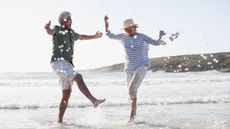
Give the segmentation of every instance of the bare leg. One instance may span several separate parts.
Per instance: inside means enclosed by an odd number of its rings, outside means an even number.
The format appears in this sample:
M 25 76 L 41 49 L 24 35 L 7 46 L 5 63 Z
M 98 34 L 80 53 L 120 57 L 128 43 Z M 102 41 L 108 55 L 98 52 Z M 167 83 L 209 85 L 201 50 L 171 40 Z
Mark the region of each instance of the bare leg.
M 62 123 L 63 121 L 63 117 L 65 112 L 68 105 L 68 102 L 71 92 L 70 90 L 63 90 L 63 94 L 59 109 L 59 116 L 58 123 Z
M 85 84 L 85 83 L 81 74 L 78 74 L 74 79 L 76 82 L 78 86 L 78 87 L 83 94 L 92 102 L 94 107 L 96 107 L 105 101 L 105 99 L 97 99 L 93 96 L 92 95 L 89 90 Z
M 137 105 L 136 107 L 137 98 L 135 97 L 130 97 L 131 99 L 131 107 L 130 118 L 128 122 L 133 122 L 136 116 Z

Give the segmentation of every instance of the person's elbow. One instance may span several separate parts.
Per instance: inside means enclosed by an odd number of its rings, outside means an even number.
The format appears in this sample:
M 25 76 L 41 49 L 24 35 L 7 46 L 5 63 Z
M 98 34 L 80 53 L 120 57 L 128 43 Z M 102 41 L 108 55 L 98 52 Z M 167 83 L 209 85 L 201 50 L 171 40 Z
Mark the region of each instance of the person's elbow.
M 77 39 L 82 40 L 87 40 L 87 37 L 84 35 L 79 35 L 79 38 Z

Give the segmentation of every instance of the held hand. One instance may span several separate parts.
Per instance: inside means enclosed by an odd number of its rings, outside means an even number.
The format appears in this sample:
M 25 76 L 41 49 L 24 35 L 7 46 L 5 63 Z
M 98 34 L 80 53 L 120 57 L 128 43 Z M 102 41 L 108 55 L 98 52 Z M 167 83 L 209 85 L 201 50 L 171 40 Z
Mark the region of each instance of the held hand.
M 162 30 L 160 30 L 159 35 L 159 40 L 162 39 L 163 36 L 167 34 Z
M 95 38 L 99 38 L 102 37 L 103 33 L 102 35 L 102 32 L 97 31 L 95 35 Z
M 44 28 L 46 29 L 50 28 L 51 22 L 50 20 L 45 26 Z

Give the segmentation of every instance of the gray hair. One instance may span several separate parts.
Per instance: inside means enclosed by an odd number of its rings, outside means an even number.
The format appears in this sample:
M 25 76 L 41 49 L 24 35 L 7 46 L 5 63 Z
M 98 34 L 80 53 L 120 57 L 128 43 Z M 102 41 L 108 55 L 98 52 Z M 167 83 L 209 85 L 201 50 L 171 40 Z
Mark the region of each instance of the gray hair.
M 71 17 L 71 13 L 67 11 L 64 11 L 60 13 L 59 18 L 59 22 L 61 25 L 62 20 L 67 19 L 70 15 Z

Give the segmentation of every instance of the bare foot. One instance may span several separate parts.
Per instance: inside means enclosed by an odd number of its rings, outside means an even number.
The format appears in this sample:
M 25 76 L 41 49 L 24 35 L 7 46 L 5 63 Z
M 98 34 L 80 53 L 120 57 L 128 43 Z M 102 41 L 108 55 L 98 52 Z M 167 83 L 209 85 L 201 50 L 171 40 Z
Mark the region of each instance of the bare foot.
M 98 106 L 104 102 L 105 102 L 106 99 L 97 99 L 99 100 L 95 100 L 93 103 L 94 108 L 98 107 Z
M 65 128 L 67 125 L 67 123 L 63 122 L 59 123 L 58 124 L 58 129 L 67 129 Z
M 129 119 L 128 124 L 133 124 L 134 122 L 134 118 L 131 119 L 130 117 L 130 121 Z
M 132 124 L 130 123 L 134 123 L 135 117 L 134 115 L 132 118 L 131 116 L 128 122 L 128 123 Z

